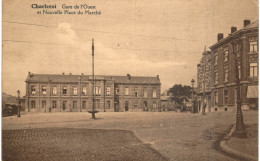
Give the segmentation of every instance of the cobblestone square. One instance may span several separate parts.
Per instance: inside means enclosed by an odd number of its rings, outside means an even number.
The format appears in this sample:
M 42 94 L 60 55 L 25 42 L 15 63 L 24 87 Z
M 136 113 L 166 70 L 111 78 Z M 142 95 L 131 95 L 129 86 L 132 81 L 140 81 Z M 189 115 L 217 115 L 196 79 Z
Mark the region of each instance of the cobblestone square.
M 10 130 L 3 130 L 3 160 L 8 161 L 14 160 L 25 161 L 45 160 L 47 161 L 52 160 L 56 161 L 60 160 L 64 161 L 81 160 L 96 160 L 100 161 L 105 160 L 138 160 L 143 161 L 147 160 L 161 161 L 166 160 L 157 152 L 148 145 L 141 142 L 131 131 L 123 130 L 111 130 L 89 129 L 61 128 L 38 128 L 34 129 Z

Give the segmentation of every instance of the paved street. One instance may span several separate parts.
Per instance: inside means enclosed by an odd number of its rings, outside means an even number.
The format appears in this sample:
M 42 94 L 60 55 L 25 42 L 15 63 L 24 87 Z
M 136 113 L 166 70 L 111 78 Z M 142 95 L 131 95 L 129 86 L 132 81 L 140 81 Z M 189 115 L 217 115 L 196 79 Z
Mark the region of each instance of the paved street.
M 71 128 L 38 128 L 40 129 L 8 130 L 3 131 L 3 160 L 10 160 L 29 161 L 42 160 L 46 161 L 55 160 L 70 161 L 74 160 L 83 161 L 89 160 L 94 161 L 96 160 L 101 161 L 111 160 L 116 161 L 122 160 L 123 161 L 128 160 L 157 161 L 162 161 L 166 160 L 157 152 L 149 146 L 141 143 L 139 139 L 130 131 L 122 130 L 105 130 L 93 129 Z
M 90 114 L 86 113 L 49 113 L 22 115 L 21 119 L 14 116 L 3 118 L 2 126 L 4 130 L 14 129 L 35 128 L 60 127 L 72 128 L 103 129 L 111 129 L 130 130 L 144 143 L 152 147 L 165 157 L 171 160 L 235 160 L 215 150 L 214 147 L 214 142 L 219 133 L 227 128 L 230 124 L 235 122 L 235 114 L 232 112 L 213 112 L 204 116 L 198 114 L 167 112 L 157 113 L 159 112 L 144 112 L 114 113 L 99 113 L 96 115 L 98 119 L 94 120 L 90 119 Z M 244 120 L 246 124 L 258 123 L 258 115 L 256 111 L 244 111 Z

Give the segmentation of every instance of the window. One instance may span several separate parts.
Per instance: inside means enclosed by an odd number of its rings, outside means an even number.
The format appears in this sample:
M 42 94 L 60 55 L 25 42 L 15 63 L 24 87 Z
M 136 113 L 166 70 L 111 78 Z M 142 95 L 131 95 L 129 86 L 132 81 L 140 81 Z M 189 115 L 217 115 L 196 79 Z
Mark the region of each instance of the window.
M 127 86 L 125 89 L 125 95 L 129 95 L 129 88 Z
M 82 94 L 85 95 L 87 94 L 87 87 L 83 87 L 82 90 Z
M 206 87 L 209 88 L 210 86 L 210 79 L 208 79 L 207 82 Z
M 57 102 L 56 101 L 52 101 L 52 108 L 55 109 L 57 108 Z
M 34 95 L 36 94 L 36 87 L 35 86 L 31 86 L 31 94 Z
M 250 52 L 257 52 L 258 51 L 257 42 L 258 41 L 251 41 L 250 44 Z
M 109 95 L 111 94 L 111 87 L 106 87 L 106 94 Z
M 67 87 L 63 87 L 62 92 L 65 96 L 67 93 Z
M 115 92 L 118 96 L 119 94 L 119 88 L 116 88 Z
M 82 101 L 82 109 L 86 109 L 86 101 Z
M 142 89 L 144 90 L 144 97 L 147 97 L 147 88 Z
M 95 106 L 96 108 L 100 108 L 100 100 L 95 100 Z
M 35 107 L 35 101 L 33 101 L 35 100 L 31 101 L 31 108 L 34 109 Z
M 138 97 L 138 88 L 134 88 L 134 97 Z
M 216 66 L 218 63 L 218 55 L 216 55 L 215 58 L 215 62 L 214 62 Z
M 57 94 L 57 87 L 53 87 L 52 90 L 52 94 L 55 95 Z
M 224 62 L 228 61 L 228 56 L 229 54 L 227 48 L 225 52 L 224 50 Z
M 73 95 L 77 95 L 77 87 L 73 87 Z
M 68 101 L 64 101 L 63 100 L 62 105 L 63 110 L 66 110 L 67 102 Z
M 153 88 L 153 97 L 157 97 L 156 92 L 156 88 Z
M 101 88 L 100 87 L 96 87 L 96 95 L 101 95 Z
M 107 103 L 106 104 L 106 108 L 109 109 L 110 109 L 110 104 L 111 106 L 110 101 L 106 101 Z
M 134 108 L 137 108 L 138 106 L 138 104 L 134 104 Z
M 73 109 L 77 108 L 77 101 L 73 101 Z
M 202 84 L 200 81 L 198 84 L 199 89 L 200 87 L 201 89 Z
M 42 101 L 42 108 L 44 108 L 45 110 L 46 106 L 46 101 Z
M 157 106 L 157 104 L 155 103 L 153 103 L 153 108 L 156 108 Z
M 224 90 L 224 98 L 225 104 L 228 104 L 228 90 Z
M 148 104 L 147 101 L 144 101 L 144 107 L 147 107 Z
M 239 77 L 238 75 L 239 79 L 241 79 L 241 68 L 239 64 L 238 67 L 238 73 Z
M 258 68 L 257 70 L 258 66 L 257 63 L 250 63 L 250 77 L 257 77 L 258 75 Z
M 224 75 L 225 73 L 224 78 L 225 76 L 224 81 L 227 82 L 228 82 L 228 69 L 225 69 L 225 71 Z
M 42 94 L 45 95 L 46 95 L 46 86 L 43 86 L 42 89 Z
M 214 92 L 215 102 L 215 106 L 217 106 L 218 102 L 218 92 L 216 91 Z
M 215 84 L 218 84 L 218 72 L 215 72 Z

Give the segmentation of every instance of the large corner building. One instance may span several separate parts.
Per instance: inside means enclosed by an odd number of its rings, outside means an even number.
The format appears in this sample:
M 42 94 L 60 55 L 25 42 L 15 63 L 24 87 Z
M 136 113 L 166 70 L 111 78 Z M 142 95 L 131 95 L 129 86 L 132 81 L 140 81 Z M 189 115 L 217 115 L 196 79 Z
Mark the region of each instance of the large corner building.
M 198 88 L 200 92 L 200 95 L 205 95 L 207 100 L 207 107 L 208 111 L 226 111 L 235 110 L 236 105 L 236 101 L 239 99 L 241 101 L 243 109 L 258 109 L 258 68 L 259 64 L 258 59 L 259 54 L 258 45 L 258 21 L 251 23 L 250 20 L 244 20 L 244 27 L 238 31 L 236 27 L 231 27 L 231 32 L 225 39 L 222 33 L 217 34 L 218 41 L 214 44 L 210 46 L 211 52 L 204 52 L 201 62 L 198 66 Z M 236 67 L 238 70 L 238 74 L 240 90 L 240 98 L 237 98 L 236 85 Z M 237 67 L 235 64 L 235 59 L 237 59 Z M 205 86 L 206 83 L 206 88 L 203 88 L 203 84 Z
M 73 74 L 65 75 L 64 73 L 60 75 L 42 74 L 34 74 L 29 72 L 26 81 L 25 110 L 29 112 L 60 112 L 67 111 L 74 112 L 72 111 L 83 112 L 92 110 L 93 105 L 93 97 L 95 103 L 95 110 L 102 111 L 113 111 L 117 112 L 122 111 L 159 111 L 160 103 L 160 90 L 161 85 L 159 76 L 151 77 L 130 76 L 129 74 L 125 76 L 95 76 L 94 81 L 94 85 L 92 83 L 93 81 L 92 76 L 86 75 L 71 75 Z M 93 92 L 93 86 L 95 90 L 95 92 Z

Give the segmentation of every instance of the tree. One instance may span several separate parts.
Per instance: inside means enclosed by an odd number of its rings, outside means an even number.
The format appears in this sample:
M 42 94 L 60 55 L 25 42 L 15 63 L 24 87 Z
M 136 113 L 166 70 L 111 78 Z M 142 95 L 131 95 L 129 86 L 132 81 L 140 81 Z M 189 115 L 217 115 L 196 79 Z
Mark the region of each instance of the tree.
M 181 84 L 176 84 L 171 88 L 169 89 L 168 94 L 171 95 L 171 100 L 173 100 L 179 104 L 182 104 L 184 99 L 186 100 L 184 101 L 187 101 L 189 97 L 190 98 L 191 98 L 192 92 L 192 87 L 190 86 L 185 86 L 187 85 L 182 86 Z

